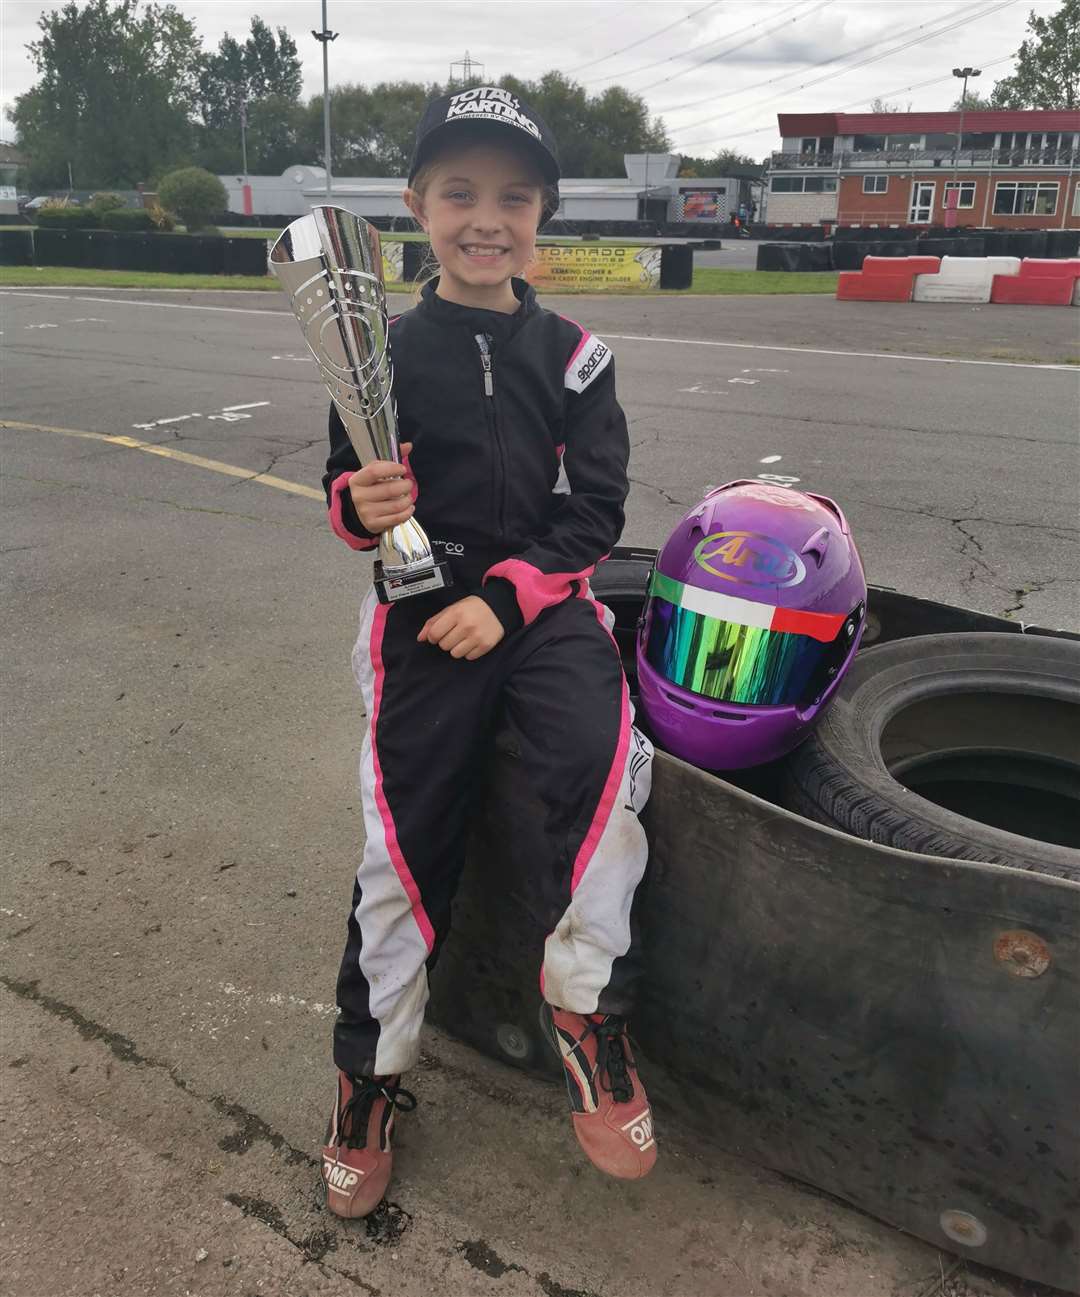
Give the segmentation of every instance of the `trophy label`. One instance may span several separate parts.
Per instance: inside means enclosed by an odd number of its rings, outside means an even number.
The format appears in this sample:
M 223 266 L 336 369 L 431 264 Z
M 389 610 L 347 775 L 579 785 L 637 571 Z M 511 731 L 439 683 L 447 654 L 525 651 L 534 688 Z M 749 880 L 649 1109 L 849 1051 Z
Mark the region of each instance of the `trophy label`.
M 374 583 L 379 601 L 383 603 L 392 603 L 401 599 L 447 587 L 453 584 L 453 578 L 446 563 L 439 563 L 421 573 L 384 576 L 382 564 L 377 562 Z

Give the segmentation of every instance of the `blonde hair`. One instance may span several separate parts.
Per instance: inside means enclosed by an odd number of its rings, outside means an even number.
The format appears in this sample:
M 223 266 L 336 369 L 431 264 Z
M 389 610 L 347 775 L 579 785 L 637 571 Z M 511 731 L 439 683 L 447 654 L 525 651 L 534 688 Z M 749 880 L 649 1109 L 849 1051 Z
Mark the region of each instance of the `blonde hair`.
M 418 169 L 408 188 L 422 200 L 438 168 L 444 164 L 448 153 L 481 141 L 487 142 L 491 139 L 486 128 L 481 127 L 481 133 L 470 129 L 470 125 L 462 125 L 451 141 L 445 141 Z M 527 163 L 539 181 L 541 192 L 541 215 L 537 230 L 553 215 L 559 204 L 559 186 L 545 182 L 533 157 L 525 149 L 515 148 L 514 152 Z M 439 264 L 429 244 L 428 256 L 415 282 L 414 296 L 418 302 L 425 286 L 439 275 Z M 512 146 L 512 141 L 505 142 Z

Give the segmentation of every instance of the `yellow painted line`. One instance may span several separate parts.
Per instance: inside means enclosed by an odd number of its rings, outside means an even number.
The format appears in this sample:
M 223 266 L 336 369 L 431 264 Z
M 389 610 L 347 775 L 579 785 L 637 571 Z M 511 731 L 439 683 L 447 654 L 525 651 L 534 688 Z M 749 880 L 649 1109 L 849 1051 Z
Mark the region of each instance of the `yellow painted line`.
M 269 474 L 257 473 L 233 465 L 122 435 L 111 435 L 47 425 L 0 420 L 0 428 L 45 432 L 99 441 L 139 450 L 201 468 L 248 480 L 326 503 L 323 491 Z

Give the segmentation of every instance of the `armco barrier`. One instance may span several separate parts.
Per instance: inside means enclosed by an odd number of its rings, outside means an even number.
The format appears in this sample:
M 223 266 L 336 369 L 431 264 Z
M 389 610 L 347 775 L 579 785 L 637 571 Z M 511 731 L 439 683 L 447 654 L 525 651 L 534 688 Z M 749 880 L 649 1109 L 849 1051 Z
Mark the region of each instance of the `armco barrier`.
M 1024 260 L 1016 278 L 994 277 L 990 300 L 996 303 L 1067 306 L 1072 304 L 1080 283 L 1080 259 L 1059 260 L 1033 259 Z
M 937 271 L 940 261 L 938 257 L 921 255 L 901 258 L 885 258 L 866 256 L 861 272 L 842 272 L 839 278 L 836 296 L 838 300 L 887 301 L 907 302 L 912 300 L 913 288 L 917 276 L 931 276 Z
M 1021 263 L 1018 258 L 1005 256 L 974 258 L 947 255 L 943 257 L 937 273 L 919 275 L 915 282 L 913 300 L 917 302 L 961 302 L 984 303 L 991 301 L 991 290 L 995 275 L 1001 277 L 1014 276 L 1019 273 Z

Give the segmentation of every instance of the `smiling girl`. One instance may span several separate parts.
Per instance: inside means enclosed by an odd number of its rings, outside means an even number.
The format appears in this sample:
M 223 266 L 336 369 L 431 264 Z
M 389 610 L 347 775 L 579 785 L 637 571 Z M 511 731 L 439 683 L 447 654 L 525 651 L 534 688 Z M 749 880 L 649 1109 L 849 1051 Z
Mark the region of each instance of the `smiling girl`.
M 341 1217 L 364 1217 L 379 1203 L 390 1179 L 393 1113 L 416 1106 L 400 1075 L 416 1064 L 429 975 L 447 931 L 487 742 L 504 720 L 519 734 L 523 771 L 546 808 L 544 848 L 551 864 L 540 881 L 546 939 L 541 977 L 546 1029 L 563 1062 L 576 1137 L 595 1166 L 619 1178 L 640 1178 L 657 1157 L 651 1113 L 625 1032 L 640 964 L 629 912 L 648 854 L 638 815 L 650 790 L 652 748 L 636 728 L 608 610 L 592 598 L 587 578 L 621 536 L 629 435 L 615 392 L 612 351 L 582 326 L 538 305 L 534 290 L 518 275 L 534 257 L 536 232 L 558 207 L 559 167 L 552 133 L 534 110 L 505 89 L 481 87 L 431 101 L 420 120 L 404 201 L 430 240 L 440 274 L 425 285 L 418 306 L 390 322 L 395 391 L 405 462 L 360 465 L 333 407 L 325 485 L 333 530 L 353 550 L 374 549 L 380 532 L 415 515 L 453 570 L 453 586 L 384 606 L 370 590 L 363 602 L 353 664 L 370 722 L 360 755 L 366 843 L 355 880 L 337 992 L 340 1013 L 333 1038 L 338 1087 L 321 1158 L 329 1208 Z

